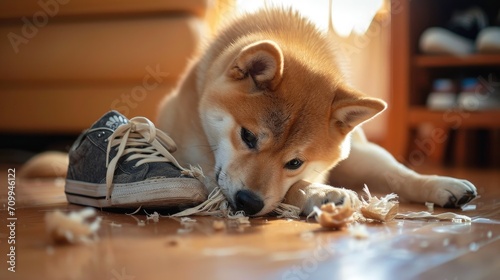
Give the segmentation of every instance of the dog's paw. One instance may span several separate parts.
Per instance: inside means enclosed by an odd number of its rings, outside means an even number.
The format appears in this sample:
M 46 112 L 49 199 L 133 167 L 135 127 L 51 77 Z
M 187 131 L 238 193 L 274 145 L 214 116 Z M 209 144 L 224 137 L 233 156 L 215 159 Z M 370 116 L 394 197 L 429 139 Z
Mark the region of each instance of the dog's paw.
M 341 188 L 338 188 L 322 184 L 312 184 L 308 189 L 306 195 L 307 195 L 305 204 L 302 212 L 306 215 L 312 212 L 315 206 L 319 207 L 324 204 L 331 203 L 335 203 L 335 205 L 341 205 L 347 202 L 353 207 L 357 207 L 360 203 L 360 201 L 357 194 L 353 191 Z
M 472 200 L 477 196 L 477 191 L 475 186 L 469 181 L 449 177 L 437 176 L 431 176 L 423 186 L 429 190 L 428 202 L 432 202 L 444 208 L 458 208 Z

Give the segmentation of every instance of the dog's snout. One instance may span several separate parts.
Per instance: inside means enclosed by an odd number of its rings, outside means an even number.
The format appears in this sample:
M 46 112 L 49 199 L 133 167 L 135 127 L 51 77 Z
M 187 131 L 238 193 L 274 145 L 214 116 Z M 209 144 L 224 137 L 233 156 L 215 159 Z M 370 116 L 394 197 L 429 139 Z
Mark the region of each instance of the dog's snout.
M 246 215 L 253 215 L 259 212 L 263 208 L 264 204 L 262 200 L 259 196 L 252 192 L 247 190 L 241 190 L 236 193 L 235 199 L 236 205 L 238 211 L 242 210 L 244 211 Z

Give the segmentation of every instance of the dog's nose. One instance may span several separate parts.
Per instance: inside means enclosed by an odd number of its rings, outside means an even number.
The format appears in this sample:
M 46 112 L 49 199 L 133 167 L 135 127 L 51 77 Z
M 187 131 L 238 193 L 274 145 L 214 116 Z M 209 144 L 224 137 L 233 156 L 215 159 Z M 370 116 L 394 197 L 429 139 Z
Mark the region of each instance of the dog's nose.
M 246 215 L 253 215 L 257 213 L 263 208 L 264 204 L 262 200 L 257 195 L 250 191 L 246 190 L 241 190 L 236 193 L 235 199 L 236 201 L 236 206 L 238 211 L 242 210 L 244 211 Z

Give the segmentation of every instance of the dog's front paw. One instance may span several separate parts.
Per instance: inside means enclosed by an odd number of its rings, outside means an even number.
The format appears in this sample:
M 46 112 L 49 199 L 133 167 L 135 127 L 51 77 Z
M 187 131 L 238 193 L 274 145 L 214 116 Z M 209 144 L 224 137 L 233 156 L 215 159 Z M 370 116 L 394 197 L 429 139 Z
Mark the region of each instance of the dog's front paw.
M 436 204 L 442 207 L 449 208 L 458 208 L 463 205 L 467 203 L 473 199 L 477 196 L 477 191 L 475 186 L 470 182 L 466 180 L 457 179 L 449 177 L 437 176 L 431 176 L 428 180 L 424 185 L 424 187 L 429 189 L 429 194 L 428 201 Z
M 307 215 L 312 212 L 315 206 L 319 207 L 324 204 L 331 203 L 335 203 L 335 205 L 340 205 L 348 203 L 353 207 L 358 207 L 361 203 L 359 199 L 357 194 L 353 191 L 341 188 L 338 188 L 322 184 L 312 184 L 306 191 L 306 202 L 303 209 L 303 214 Z

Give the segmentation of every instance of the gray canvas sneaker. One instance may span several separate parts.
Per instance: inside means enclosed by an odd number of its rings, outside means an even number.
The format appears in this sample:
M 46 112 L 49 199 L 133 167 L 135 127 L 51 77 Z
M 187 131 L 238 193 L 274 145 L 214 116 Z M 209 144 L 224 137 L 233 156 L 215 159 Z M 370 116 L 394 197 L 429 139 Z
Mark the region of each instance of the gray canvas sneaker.
M 189 169 L 182 168 L 171 154 L 176 149 L 174 141 L 162 131 L 157 129 L 146 117 L 136 117 L 129 120 L 116 111 L 110 111 L 101 118 L 89 129 L 81 134 L 75 142 L 69 152 L 69 164 L 65 188 L 67 200 L 72 203 L 104 208 L 137 208 L 141 206 L 148 208 L 176 208 L 196 205 L 206 200 L 207 196 L 206 188 L 196 177 L 203 176 L 200 169 L 193 168 Z

